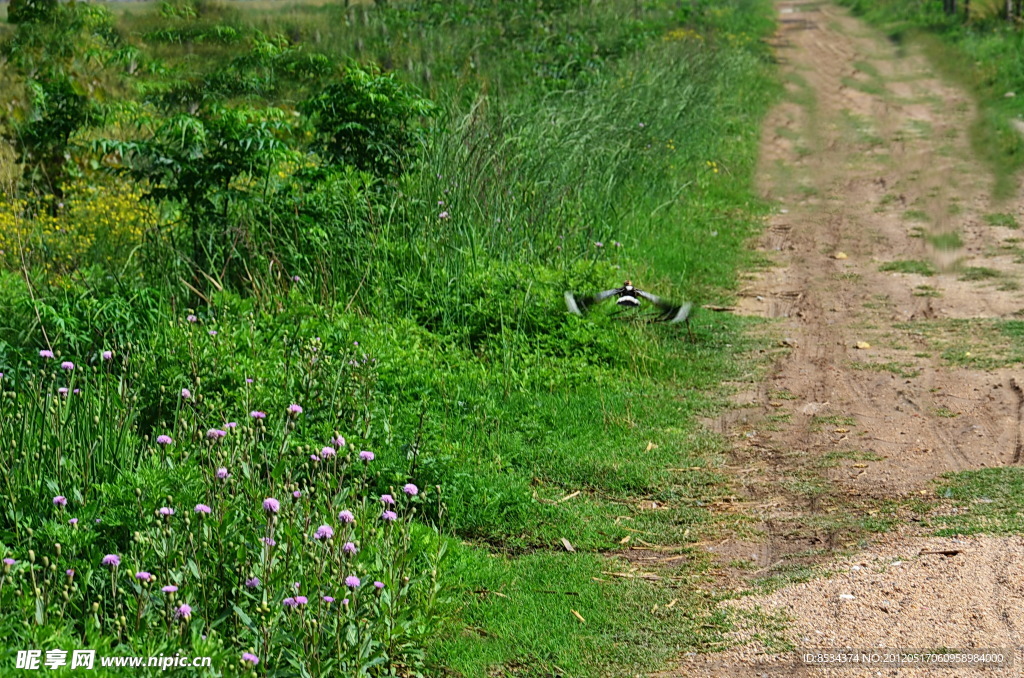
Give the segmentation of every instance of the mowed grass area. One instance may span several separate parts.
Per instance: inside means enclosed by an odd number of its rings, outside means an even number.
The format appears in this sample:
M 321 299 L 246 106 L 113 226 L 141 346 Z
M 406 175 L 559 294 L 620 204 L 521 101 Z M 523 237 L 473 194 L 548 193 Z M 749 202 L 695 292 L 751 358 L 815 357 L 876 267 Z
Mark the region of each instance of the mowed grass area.
M 729 630 L 706 588 L 710 562 L 697 544 L 718 529 L 710 506 L 727 491 L 720 442 L 697 423 L 725 404 L 727 382 L 750 380 L 752 344 L 742 320 L 698 308 L 728 301 L 766 209 L 751 190 L 761 118 L 777 91 L 764 39 L 772 27 L 768 3 L 740 0 L 716 5 L 671 2 L 399 3 L 379 7 L 291 6 L 281 11 L 202 3 L 120 8 L 116 20 L 85 6 L 65 7 L 64 21 L 19 23 L 1 77 L 19 97 L 8 117 L 0 215 L 0 492 L 9 508 L 0 517 L 3 570 L 0 673 L 12 672 L 17 648 L 92 648 L 104 654 L 212 655 L 217 675 L 619 676 L 652 670 L 679 652 L 708 650 Z M 614 287 L 627 278 L 665 297 L 696 301 L 693 333 L 599 310 L 585 319 L 566 314 L 561 294 Z M 68 122 L 67 164 L 25 153 L 53 142 L 37 125 Z M 669 554 L 672 565 L 645 579 L 618 552 Z

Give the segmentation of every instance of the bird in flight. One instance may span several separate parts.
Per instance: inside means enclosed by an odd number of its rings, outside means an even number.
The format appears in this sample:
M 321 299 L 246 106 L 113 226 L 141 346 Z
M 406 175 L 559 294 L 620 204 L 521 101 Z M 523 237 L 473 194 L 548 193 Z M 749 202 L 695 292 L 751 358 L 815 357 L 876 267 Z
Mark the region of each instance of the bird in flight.
M 679 304 L 666 300 L 637 288 L 627 279 L 621 287 L 605 290 L 589 296 L 578 296 L 570 291 L 566 291 L 564 297 L 569 312 L 582 316 L 592 307 L 614 297 L 616 305 L 625 308 L 636 308 L 641 306 L 641 300 L 645 300 L 657 308 L 659 312 L 653 319 L 658 322 L 676 323 L 684 321 L 692 339 L 692 331 L 690 327 L 689 320 L 692 304 L 688 303 Z

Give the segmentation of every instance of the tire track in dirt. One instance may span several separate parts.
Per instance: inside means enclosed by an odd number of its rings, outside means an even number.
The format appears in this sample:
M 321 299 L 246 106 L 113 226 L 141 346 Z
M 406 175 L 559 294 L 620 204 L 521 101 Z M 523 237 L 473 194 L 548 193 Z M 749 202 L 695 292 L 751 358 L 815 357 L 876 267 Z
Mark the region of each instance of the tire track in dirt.
M 939 78 L 924 57 L 893 43 L 837 7 L 814 2 L 779 2 L 780 29 L 774 43 L 787 94 L 765 120 L 760 173 L 762 192 L 779 205 L 758 246 L 774 264 L 746 279 L 738 306 L 740 313 L 776 319 L 786 350 L 762 381 L 737 396 L 737 407 L 714 424 L 733 441 L 730 468 L 742 468 L 734 483 L 764 537 L 756 540 L 739 534 L 707 548 L 723 563 L 723 587 L 742 588 L 751 575 L 762 576 L 781 565 L 830 563 L 836 551 L 865 547 L 867 534 L 850 528 L 893 499 L 931 495 L 932 480 L 946 472 L 1020 463 L 1023 396 L 1011 369 L 979 370 L 952 364 L 921 327 L 962 319 L 1017 317 L 1024 307 L 1018 279 L 1023 271 L 1012 251 L 1016 231 L 985 224 L 985 215 L 1001 211 L 1021 217 L 1020 204 L 996 204 L 990 193 L 992 176 L 974 157 L 966 132 L 976 112 L 969 95 Z M 990 553 L 1008 543 L 1007 552 L 1024 553 L 1024 539 L 976 541 L 947 568 L 926 569 L 928 556 L 914 557 L 924 546 L 950 542 L 921 537 L 912 526 L 887 534 L 855 557 L 874 563 L 914 559 L 904 571 L 926 577 L 940 599 L 942 586 L 955 586 L 978 607 L 956 610 L 949 601 L 920 597 L 900 615 L 874 613 L 835 602 L 844 582 L 815 580 L 724 605 L 730 609 L 791 615 L 790 630 L 777 632 L 798 647 L 826 627 L 834 647 L 958 647 L 988 637 L 987 647 L 1019 646 L 1024 575 L 1010 556 Z M 976 675 L 951 669 L 847 670 L 834 673 L 771 662 L 779 657 L 756 623 L 735 634 L 736 651 L 690 657 L 671 676 L 829 675 Z M 898 570 L 870 586 L 901 588 L 885 578 L 903 576 Z M 1024 675 L 1019 668 L 988 672 L 984 675 Z M 946 609 L 940 625 L 927 610 Z M 972 626 L 986 629 L 987 637 L 967 632 Z

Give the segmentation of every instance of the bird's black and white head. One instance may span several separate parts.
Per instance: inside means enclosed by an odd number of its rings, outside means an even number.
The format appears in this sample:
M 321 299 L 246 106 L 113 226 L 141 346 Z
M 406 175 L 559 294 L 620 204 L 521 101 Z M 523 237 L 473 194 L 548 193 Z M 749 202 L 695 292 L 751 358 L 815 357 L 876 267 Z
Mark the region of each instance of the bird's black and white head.
M 623 286 L 618 292 L 618 297 L 615 303 L 619 306 L 633 308 L 637 307 L 641 304 L 635 295 L 635 289 L 630 280 L 626 280 Z

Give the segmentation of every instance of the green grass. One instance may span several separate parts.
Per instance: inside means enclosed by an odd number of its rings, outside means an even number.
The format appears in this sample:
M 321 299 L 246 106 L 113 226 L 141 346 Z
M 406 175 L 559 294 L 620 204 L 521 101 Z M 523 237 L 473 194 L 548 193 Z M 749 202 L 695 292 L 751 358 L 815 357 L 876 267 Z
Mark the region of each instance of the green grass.
M 899 260 L 882 264 L 878 269 L 883 272 L 890 272 L 907 273 L 928 276 L 932 276 L 936 274 L 934 266 L 929 262 L 921 260 Z
M 1002 277 L 1002 273 L 994 269 L 986 267 L 965 267 L 960 272 L 958 276 L 960 280 L 969 281 L 973 282 L 987 280 Z
M 869 461 L 880 461 L 885 458 L 869 451 L 853 450 L 833 450 L 819 457 L 818 464 L 824 468 L 830 468 L 838 466 L 844 461 L 852 461 L 856 462 Z
M 963 247 L 963 242 L 959 233 L 954 231 L 939 233 L 929 233 L 925 235 L 925 240 L 937 249 L 947 251 L 959 249 Z
M 902 215 L 904 219 L 911 221 L 916 221 L 925 222 L 930 221 L 929 216 L 923 211 L 915 209 L 904 210 Z
M 889 372 L 904 379 L 916 378 L 922 373 L 912 362 L 890 361 L 882 363 L 859 362 L 851 362 L 852 369 L 880 371 Z
M 275 129 L 295 153 L 263 168 L 236 176 L 189 231 L 186 205 L 158 200 L 157 224 L 113 263 L 96 243 L 65 261 L 45 247 L 32 249 L 32 266 L 8 251 L 0 268 L 0 384 L 6 409 L 0 420 L 0 494 L 15 510 L 0 516 L 0 551 L 19 560 L 12 579 L 0 584 L 6 653 L 42 635 L 71 647 L 81 635 L 76 623 L 111 583 L 101 555 L 120 552 L 126 564 L 113 574 L 130 595 L 105 596 L 90 637 L 97 646 L 213 655 L 222 667 L 252 649 L 268 675 L 375 675 L 548 676 L 636 675 L 683 653 L 721 644 L 730 624 L 708 594 L 710 562 L 696 544 L 723 529 L 709 506 L 729 491 L 721 466 L 725 444 L 697 423 L 726 405 L 726 386 L 758 372 L 749 320 L 699 311 L 700 304 L 729 302 L 739 269 L 757 263 L 746 245 L 771 209 L 753 191 L 761 118 L 779 92 L 763 37 L 773 29 L 768 3 L 739 0 L 708 11 L 695 3 L 523 6 L 512 3 L 395 3 L 376 7 L 200 5 L 197 18 L 160 16 L 156 8 L 120 8 L 116 27 L 139 47 L 137 76 L 115 68 L 95 74 L 123 111 L 142 106 L 157 121 L 195 118 L 178 98 L 214 82 L 214 103 L 234 108 L 280 106 L 294 122 Z M 402 122 L 416 131 L 411 142 L 386 125 L 375 130 L 412 144 L 411 164 L 398 177 L 327 166 L 295 104 L 317 86 L 286 69 L 310 55 L 390 66 L 402 86 L 417 85 L 435 102 L 432 118 Z M 692 342 L 684 328 L 613 318 L 606 308 L 580 319 L 564 312 L 563 291 L 604 289 L 628 277 L 667 297 L 696 301 Z M 319 631 L 283 607 L 297 580 L 315 604 L 320 594 L 346 595 L 333 575 L 342 571 L 362 577 L 367 596 Z M 181 585 L 197 613 L 166 628 L 131 575 L 143 566 Z M 29 552 L 55 560 L 59 538 L 65 563 L 79 572 L 67 603 L 35 596 Z M 627 537 L 688 556 L 649 579 L 632 578 L 617 554 Z M 309 535 L 349 506 L 358 505 L 359 553 L 348 560 Z M 81 168 L 102 163 L 88 142 L 109 135 L 146 137 L 147 131 L 120 126 L 114 121 L 79 130 L 72 149 Z M 4 224 L 42 238 L 45 220 L 13 206 L 32 186 L 23 185 L 2 201 Z M 260 502 L 274 494 L 282 498 L 276 559 L 270 561 L 258 539 L 271 523 Z M 390 529 L 379 516 L 383 493 L 397 495 L 402 519 Z M 220 532 L 206 535 L 192 505 L 212 504 Z M 338 432 L 348 440 L 332 462 L 311 458 Z M 79 366 L 70 376 L 37 354 L 48 347 Z M 104 194 L 110 178 L 85 170 L 85 192 Z M 206 430 L 244 421 L 220 442 L 207 442 Z M 64 383 L 83 392 L 62 401 L 52 390 Z M 239 578 L 259 573 L 263 585 L 250 593 Z M 142 625 L 115 634 L 121 613 Z M 44 582 L 46 592 L 64 590 L 60 573 Z M 90 205 L 97 224 L 108 214 L 99 198 Z M 267 411 L 266 427 L 248 421 L 254 408 Z M 212 470 L 231 468 L 230 493 Z M 153 514 L 163 504 L 177 508 L 173 521 Z M 254 52 L 285 56 L 252 66 Z M 66 515 L 51 502 L 58 493 L 70 499 Z M 189 546 L 166 556 L 164 538 Z M 353 459 L 360 449 L 376 453 L 372 464 Z M 408 481 L 421 488 L 415 500 L 402 495 Z M 160 434 L 174 437 L 169 449 L 154 446 Z M 367 588 L 378 576 L 387 583 L 382 594 Z M 289 403 L 302 403 L 302 415 L 285 414 Z M 27 78 L 11 64 L 4 76 Z
M 995 320 L 972 319 L 960 320 L 925 321 L 896 327 L 920 332 L 933 350 L 938 351 L 946 364 L 962 366 L 978 369 L 991 369 L 1010 366 L 1024 362 L 1024 320 Z
M 974 534 L 1003 535 L 1024 533 L 1024 469 L 1016 467 L 1000 467 L 944 475 L 936 489 L 937 496 L 950 502 L 962 510 L 950 515 L 934 515 L 927 522 L 940 536 L 970 535 Z
M 989 213 L 984 216 L 985 223 L 990 224 L 988 225 L 1015 229 L 1019 228 L 1019 223 L 1014 215 L 1007 213 Z

